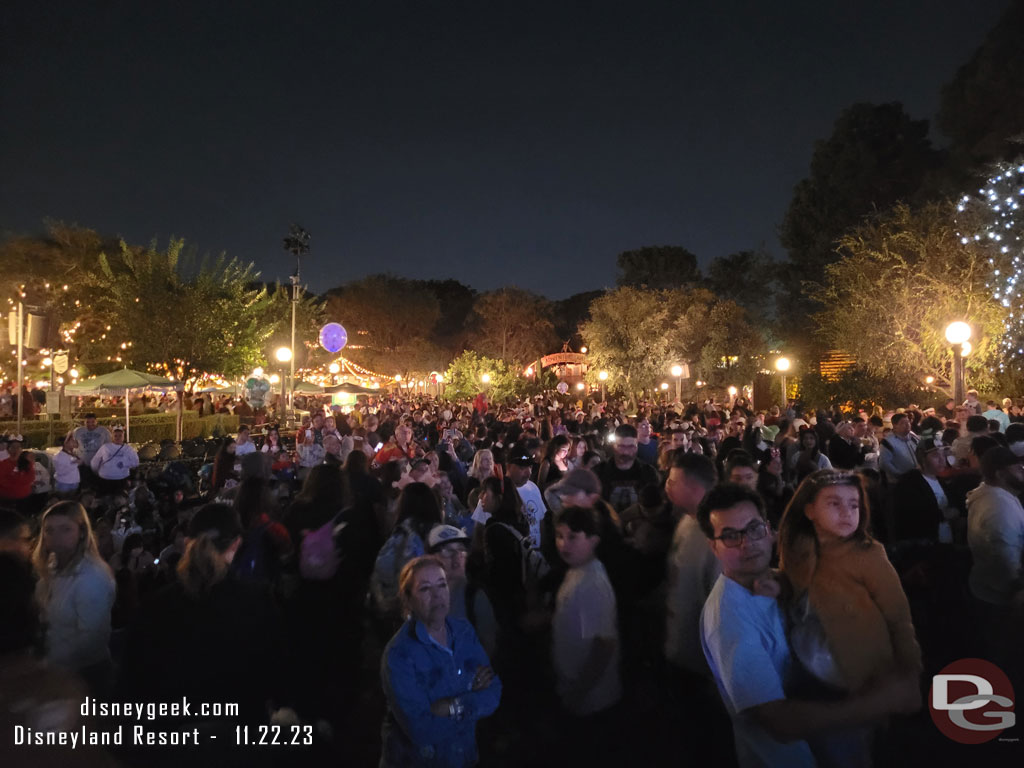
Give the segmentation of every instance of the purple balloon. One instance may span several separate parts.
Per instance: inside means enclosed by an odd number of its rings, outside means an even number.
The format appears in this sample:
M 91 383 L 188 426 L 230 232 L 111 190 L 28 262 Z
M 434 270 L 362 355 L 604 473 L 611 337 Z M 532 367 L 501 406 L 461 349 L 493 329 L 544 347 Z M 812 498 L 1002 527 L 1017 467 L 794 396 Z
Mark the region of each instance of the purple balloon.
M 329 352 L 336 353 L 345 347 L 347 340 L 347 333 L 344 327 L 337 323 L 329 323 L 320 328 L 319 340 L 322 347 Z

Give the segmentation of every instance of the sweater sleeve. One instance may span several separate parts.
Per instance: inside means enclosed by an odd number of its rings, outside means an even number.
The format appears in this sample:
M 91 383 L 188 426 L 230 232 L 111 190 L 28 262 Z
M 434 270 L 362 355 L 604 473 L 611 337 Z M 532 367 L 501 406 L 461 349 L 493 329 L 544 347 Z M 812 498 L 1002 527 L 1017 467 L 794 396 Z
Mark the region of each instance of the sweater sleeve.
M 921 650 L 917 642 L 909 605 L 898 576 L 888 559 L 881 544 L 875 541 L 863 559 L 862 580 L 872 599 L 880 609 L 888 627 L 897 667 L 900 672 L 912 672 L 919 674 L 922 669 Z

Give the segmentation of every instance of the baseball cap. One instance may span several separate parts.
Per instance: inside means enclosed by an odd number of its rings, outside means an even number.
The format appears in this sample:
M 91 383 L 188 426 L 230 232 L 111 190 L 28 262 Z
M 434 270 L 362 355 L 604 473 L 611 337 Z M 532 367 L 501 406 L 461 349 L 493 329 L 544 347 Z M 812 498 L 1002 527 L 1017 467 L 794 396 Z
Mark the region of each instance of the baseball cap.
M 508 463 L 523 466 L 533 466 L 536 462 L 534 455 L 526 450 L 520 449 L 515 449 L 509 454 Z
M 124 426 L 120 424 L 115 424 L 111 426 L 111 432 L 124 431 Z
M 599 479 L 593 471 L 581 467 L 570 471 L 558 482 L 548 487 L 544 492 L 544 498 L 553 513 L 559 513 L 562 508 L 562 498 L 582 492 L 589 495 L 601 493 L 601 485 Z
M 433 552 L 439 549 L 449 542 L 463 542 L 468 543 L 471 539 L 465 531 L 454 526 L 442 524 L 432 528 L 428 536 L 428 549 Z

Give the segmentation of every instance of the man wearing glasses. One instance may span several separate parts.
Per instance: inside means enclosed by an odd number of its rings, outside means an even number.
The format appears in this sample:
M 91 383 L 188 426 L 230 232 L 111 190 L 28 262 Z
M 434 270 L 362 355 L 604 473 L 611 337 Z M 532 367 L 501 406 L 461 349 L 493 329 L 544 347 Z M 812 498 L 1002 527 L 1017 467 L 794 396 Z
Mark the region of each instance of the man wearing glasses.
M 705 603 L 701 619 L 701 636 L 704 652 L 732 722 L 738 764 L 743 768 L 751 766 L 815 766 L 815 759 L 805 739 L 810 735 L 835 728 L 869 722 L 890 713 L 912 711 L 918 702 L 909 701 L 903 681 L 890 681 L 859 695 L 829 702 L 787 699 L 786 690 L 791 678 L 791 658 L 782 611 L 767 585 L 773 578 L 770 564 L 774 535 L 766 519 L 763 502 L 757 494 L 741 486 L 726 484 L 713 489 L 702 502 L 696 518 L 723 570 Z

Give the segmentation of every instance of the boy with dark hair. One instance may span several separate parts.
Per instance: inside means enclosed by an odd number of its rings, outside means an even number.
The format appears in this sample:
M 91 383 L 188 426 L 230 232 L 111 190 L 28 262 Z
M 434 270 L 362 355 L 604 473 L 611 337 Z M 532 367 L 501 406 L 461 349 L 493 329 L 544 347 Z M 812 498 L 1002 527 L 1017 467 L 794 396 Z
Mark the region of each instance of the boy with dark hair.
M 555 530 L 557 550 L 569 569 L 558 591 L 552 625 L 553 657 L 558 693 L 564 708 L 578 718 L 590 718 L 608 710 L 620 700 L 622 691 L 619 669 L 619 642 L 615 594 L 604 567 L 595 554 L 600 541 L 601 522 L 597 511 L 590 507 L 570 507 L 563 508 L 556 518 Z

